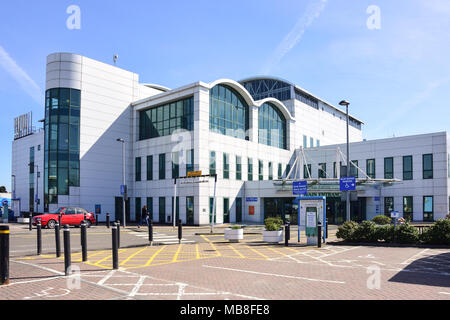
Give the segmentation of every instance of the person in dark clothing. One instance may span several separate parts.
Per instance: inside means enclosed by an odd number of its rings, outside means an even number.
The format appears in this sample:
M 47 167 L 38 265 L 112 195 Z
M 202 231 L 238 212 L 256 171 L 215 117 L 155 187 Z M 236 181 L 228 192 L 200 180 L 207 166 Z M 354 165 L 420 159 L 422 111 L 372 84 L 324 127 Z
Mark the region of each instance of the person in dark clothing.
M 147 206 L 144 205 L 142 209 L 141 215 L 141 219 L 138 225 L 138 227 L 139 229 L 141 225 L 144 220 L 147 226 L 148 226 L 149 223 L 148 222 L 149 214 L 148 213 Z

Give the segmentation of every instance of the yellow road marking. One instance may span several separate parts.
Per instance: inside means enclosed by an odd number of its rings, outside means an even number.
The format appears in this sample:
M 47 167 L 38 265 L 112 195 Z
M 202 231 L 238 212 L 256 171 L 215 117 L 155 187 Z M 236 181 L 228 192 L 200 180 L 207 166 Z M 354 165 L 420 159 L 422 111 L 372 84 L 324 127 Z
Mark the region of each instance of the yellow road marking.
M 234 252 L 238 254 L 241 258 L 245 258 L 244 254 L 243 256 L 236 248 L 235 249 L 233 245 L 229 245 L 229 247 L 231 247 Z
M 168 246 L 163 246 L 162 248 L 155 252 L 152 256 L 146 263 L 144 266 L 150 266 L 150 265 L 155 258 L 161 251 L 167 247 Z
M 196 244 L 196 258 L 199 259 L 200 257 L 198 244 Z
M 146 247 L 141 250 L 137 251 L 129 256 L 129 257 L 119 264 L 119 265 L 123 265 L 133 258 L 133 257 L 146 250 L 148 248 Z
M 174 256 L 172 260 L 172 262 L 176 262 L 179 254 L 181 250 L 182 246 L 182 245 L 181 243 L 178 247 L 178 249 Z
M 266 259 L 270 259 L 270 258 L 254 249 L 249 246 L 245 246 L 254 252 L 260 255 Z
M 286 256 L 286 254 L 282 252 L 272 248 L 268 247 L 266 248 L 268 249 L 283 256 Z
M 203 237 L 210 245 L 213 249 L 214 250 L 215 250 L 218 256 L 222 256 L 221 252 L 220 252 L 212 242 L 203 235 L 200 236 Z

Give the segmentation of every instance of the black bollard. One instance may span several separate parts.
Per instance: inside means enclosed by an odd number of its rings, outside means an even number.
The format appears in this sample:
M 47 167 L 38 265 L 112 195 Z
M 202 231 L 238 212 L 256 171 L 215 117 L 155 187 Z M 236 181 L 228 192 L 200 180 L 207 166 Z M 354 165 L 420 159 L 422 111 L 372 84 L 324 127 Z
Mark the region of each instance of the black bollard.
M 85 221 L 84 220 L 81 224 L 81 238 L 82 256 L 82 260 L 83 262 L 87 261 L 87 225 Z
M 106 224 L 107 228 L 110 228 L 110 215 L 108 212 L 106 215 Z
M 289 245 L 290 229 L 289 224 L 286 224 L 285 227 L 285 246 L 288 246 Z
M 328 239 L 328 219 L 326 219 L 325 232 L 325 238 Z
M 150 218 L 148 221 L 148 227 L 149 237 L 149 241 L 152 245 L 153 239 L 153 226 L 152 221 Z
M 62 227 L 61 220 L 61 213 L 59 213 L 59 220 L 58 221 L 60 228 Z
M 32 223 L 33 215 L 31 211 L 29 214 L 29 231 L 33 230 L 32 229 Z
M 182 234 L 182 221 L 180 218 L 178 221 L 178 234 L 179 244 L 181 244 Z
M 117 240 L 118 242 L 117 230 L 117 226 L 115 223 L 112 227 L 112 247 L 113 265 L 113 269 L 117 270 L 119 266 L 118 265 L 118 245 Z
M 60 238 L 60 226 L 57 222 L 55 225 L 55 235 L 56 253 L 56 257 L 58 257 L 58 259 L 61 255 Z
M 39 255 L 41 254 L 42 244 L 41 224 L 41 222 L 39 221 L 37 221 L 37 255 Z
M 96 214 L 96 225 L 97 227 L 99 222 L 98 221 L 98 214 Z
M 317 235 L 318 239 L 317 237 L 318 243 L 318 248 L 321 248 L 322 240 L 321 238 L 322 226 L 320 221 L 318 221 L 318 230 Z
M 117 244 L 119 249 L 120 247 L 120 221 L 119 219 L 116 223 L 117 227 L 117 239 L 118 243 Z
M 64 257 L 65 271 L 65 275 L 68 276 L 70 275 L 71 261 L 71 256 L 70 237 L 70 230 L 68 225 L 65 225 L 64 228 Z
M 4 225 L 0 226 L 0 285 L 8 285 L 9 283 L 9 230 L 9 226 L 5 226 Z

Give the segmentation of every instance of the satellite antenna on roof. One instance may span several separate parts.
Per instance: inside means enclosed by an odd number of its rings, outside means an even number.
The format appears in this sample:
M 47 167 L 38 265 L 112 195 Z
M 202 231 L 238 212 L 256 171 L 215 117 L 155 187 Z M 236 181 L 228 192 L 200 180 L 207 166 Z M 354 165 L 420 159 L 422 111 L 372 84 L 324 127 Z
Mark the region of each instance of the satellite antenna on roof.
M 116 54 L 114 54 L 113 57 L 114 65 L 116 65 L 117 60 L 119 56 Z

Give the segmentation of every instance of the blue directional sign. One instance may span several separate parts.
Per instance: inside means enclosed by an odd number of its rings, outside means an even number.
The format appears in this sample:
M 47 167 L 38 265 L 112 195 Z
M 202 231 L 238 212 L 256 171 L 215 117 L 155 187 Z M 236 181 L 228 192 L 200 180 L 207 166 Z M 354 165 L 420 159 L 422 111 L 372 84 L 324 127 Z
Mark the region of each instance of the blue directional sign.
M 258 202 L 258 198 L 256 197 L 247 197 L 246 200 L 246 202 Z
M 296 195 L 303 195 L 307 194 L 307 181 L 294 181 L 293 184 L 293 194 Z
M 95 213 L 97 214 L 101 214 L 101 205 L 96 204 L 95 207 Z
M 121 185 L 120 187 L 120 191 L 121 195 L 124 195 L 127 191 L 126 185 Z
M 355 177 L 341 177 L 340 180 L 340 191 L 352 191 L 356 190 L 356 181 Z

